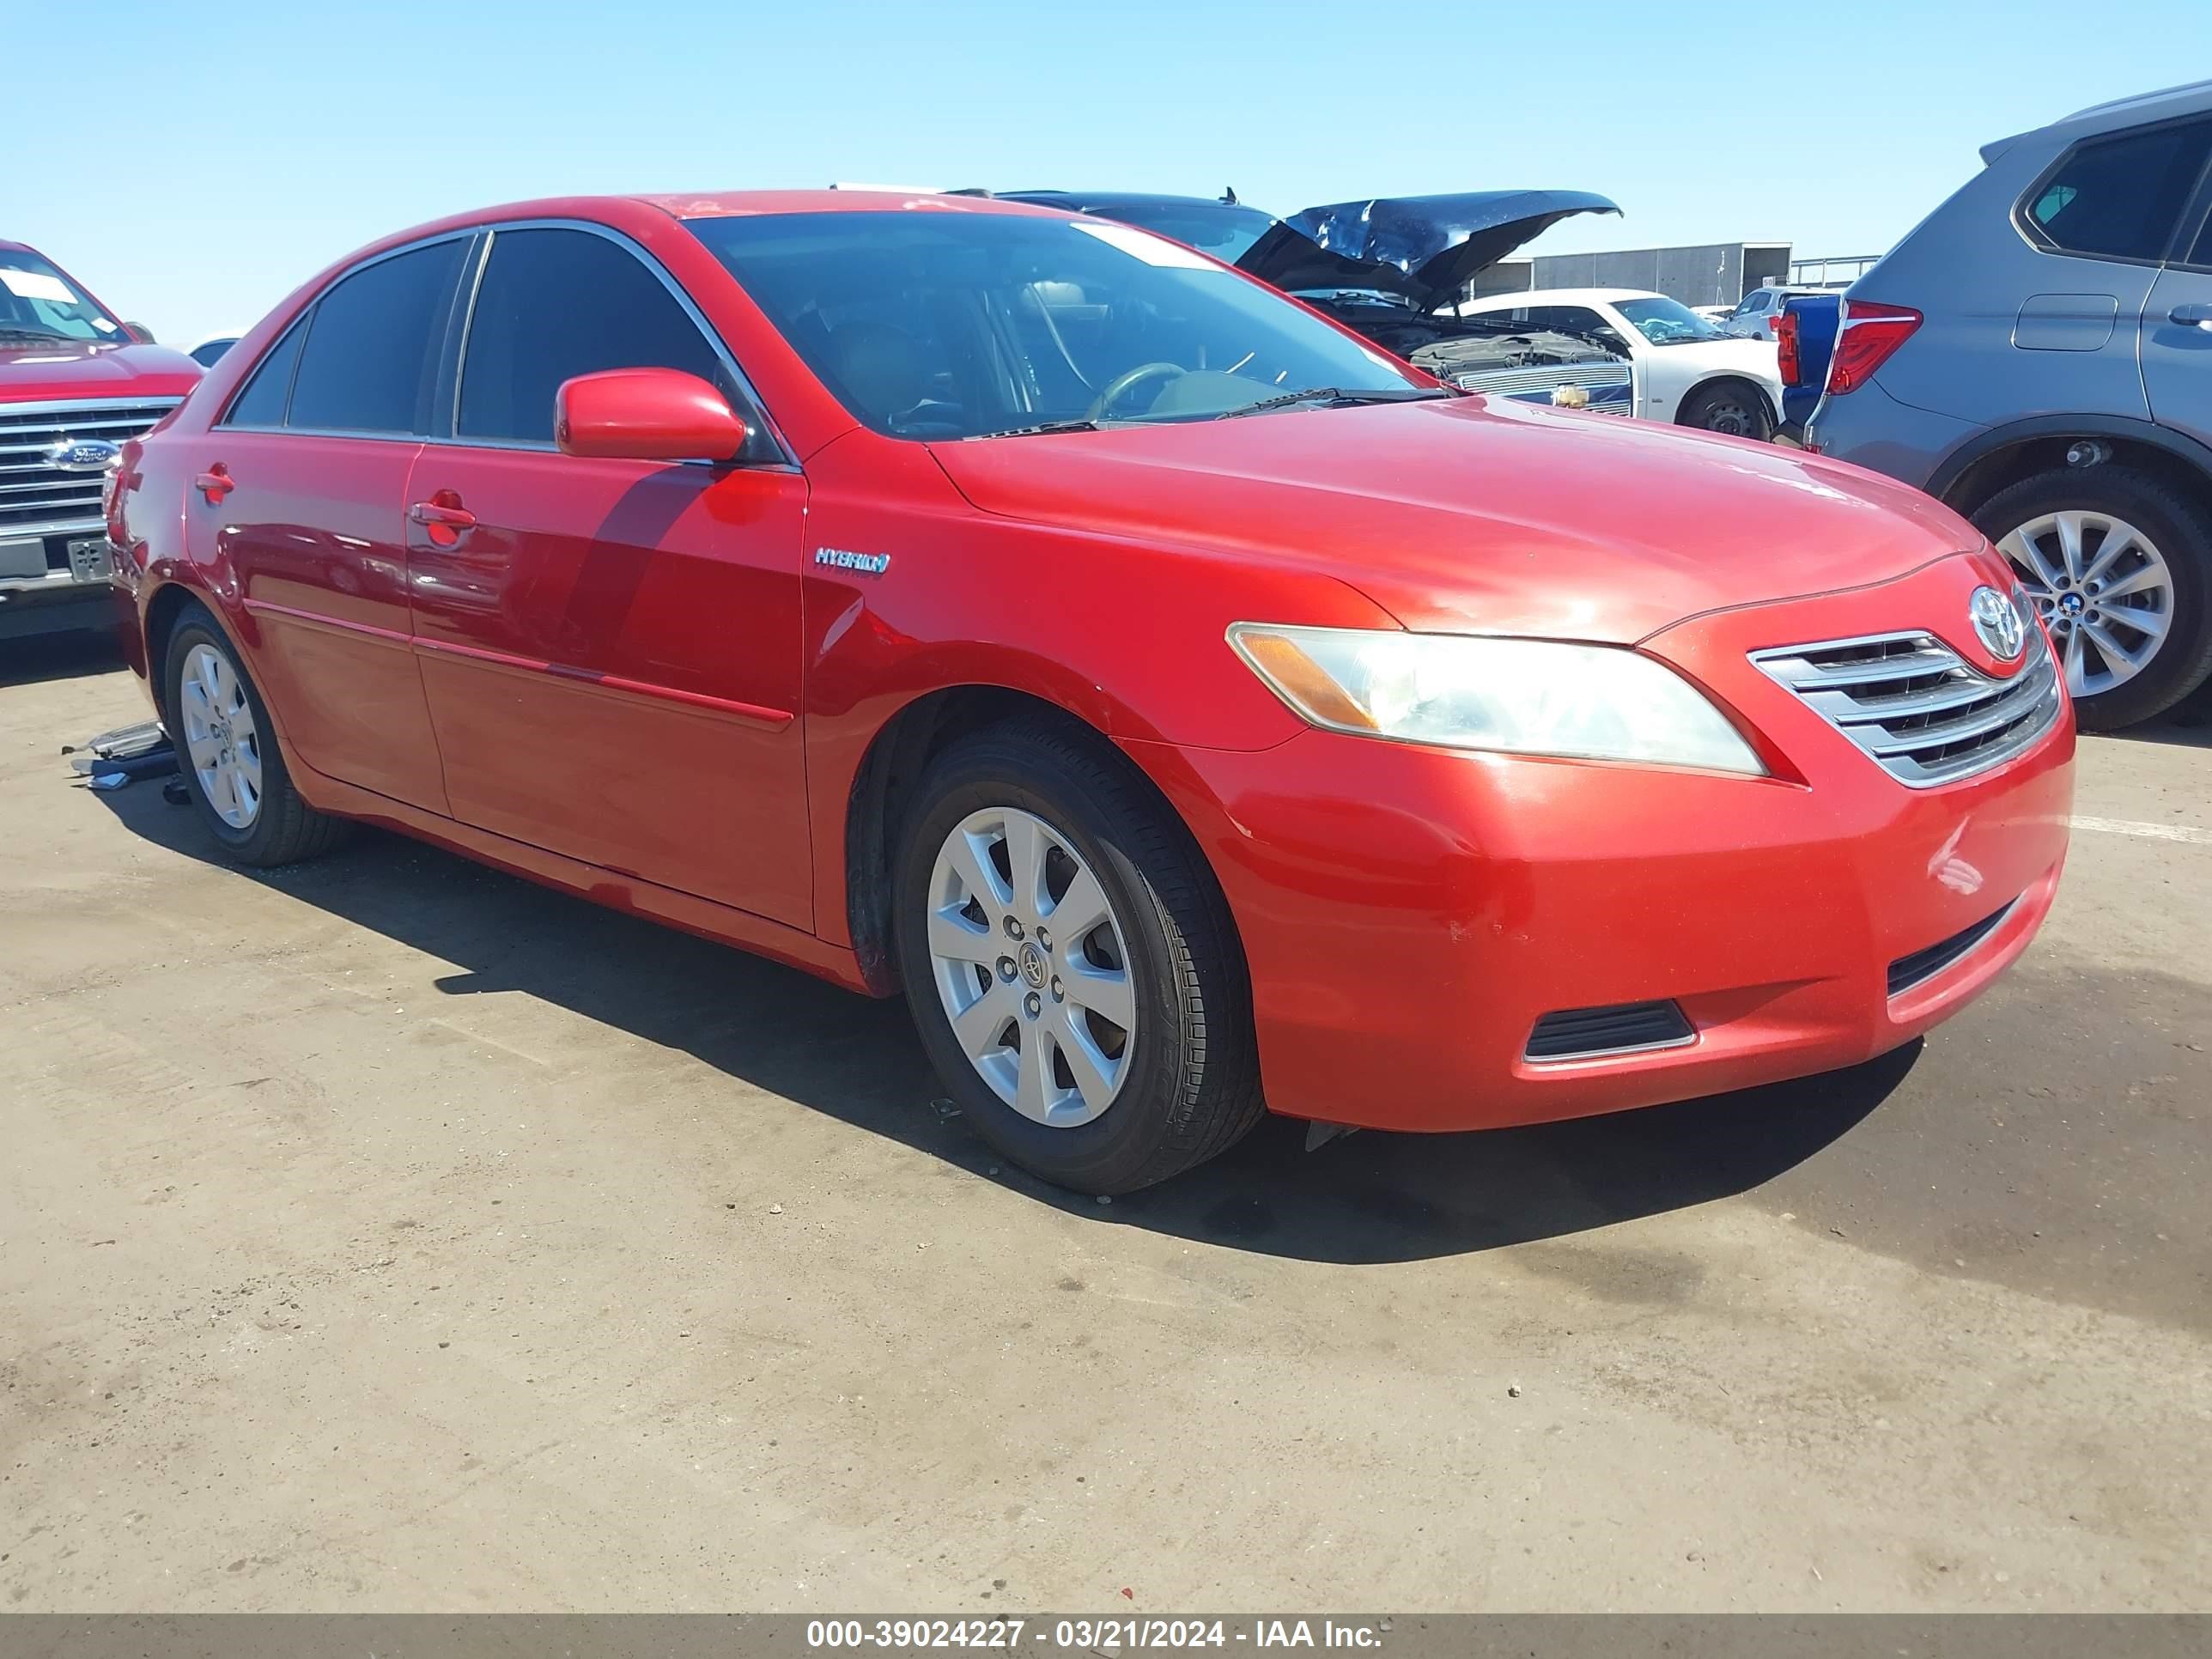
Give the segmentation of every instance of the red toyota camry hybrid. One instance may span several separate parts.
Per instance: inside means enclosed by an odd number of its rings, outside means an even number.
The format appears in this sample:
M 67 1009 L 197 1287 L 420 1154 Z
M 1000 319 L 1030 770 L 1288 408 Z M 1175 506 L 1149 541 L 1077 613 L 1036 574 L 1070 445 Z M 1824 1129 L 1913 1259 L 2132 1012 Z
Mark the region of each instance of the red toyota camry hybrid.
M 136 653 L 210 832 L 234 860 L 270 866 L 324 850 L 344 819 L 373 822 L 910 1005 L 929 1054 L 977 1132 L 1014 1162 L 1066 1187 L 1113 1194 L 1159 1181 L 1225 1148 L 1263 1112 L 1402 1130 L 1474 1129 L 1628 1108 L 1850 1065 L 1907 1041 L 1961 1007 L 2022 951 L 2050 908 L 2065 851 L 2074 732 L 2046 641 L 2001 558 L 1951 512 L 1870 473 L 1754 444 L 1449 391 L 1276 292 L 1182 246 L 1120 224 L 974 198 L 801 193 L 551 201 L 469 214 L 387 239 L 307 283 L 226 356 L 175 415 L 127 450 L 109 507 Z

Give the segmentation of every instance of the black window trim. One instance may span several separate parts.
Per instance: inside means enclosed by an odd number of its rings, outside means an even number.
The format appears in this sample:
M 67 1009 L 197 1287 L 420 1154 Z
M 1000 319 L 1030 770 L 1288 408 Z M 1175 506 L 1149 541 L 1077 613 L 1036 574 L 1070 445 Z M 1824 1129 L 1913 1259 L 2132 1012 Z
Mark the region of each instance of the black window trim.
M 2212 117 L 2200 112 L 2085 136 L 2065 147 L 2014 201 L 2010 216 L 2016 231 L 2033 251 L 2051 257 L 2081 259 L 2158 270 L 2190 249 L 2190 243 L 2179 240 L 2193 218 L 2209 174 L 2212 176 L 2212 144 L 2208 144 L 2207 159 L 2201 166 L 2197 181 L 2185 193 L 2183 204 L 2158 258 L 2142 258 L 2085 252 L 2063 247 L 2034 223 L 2028 209 L 2069 162 L 2086 149 L 2173 127 L 2212 127 Z
M 736 410 L 740 418 L 755 424 L 775 447 L 775 457 L 752 460 L 690 461 L 681 465 L 799 471 L 795 452 L 782 434 L 757 390 L 720 337 L 685 289 L 646 248 L 617 228 L 592 221 L 565 218 L 529 218 L 494 222 L 475 228 L 483 238 L 471 270 L 465 266 L 457 290 L 466 297 L 449 332 L 430 434 L 423 441 L 436 446 L 545 453 L 558 453 L 557 444 L 536 441 L 464 437 L 459 434 L 458 423 L 465 353 L 482 283 L 499 234 L 510 230 L 559 229 L 585 232 L 611 242 L 638 261 L 675 300 L 730 377 L 744 406 Z

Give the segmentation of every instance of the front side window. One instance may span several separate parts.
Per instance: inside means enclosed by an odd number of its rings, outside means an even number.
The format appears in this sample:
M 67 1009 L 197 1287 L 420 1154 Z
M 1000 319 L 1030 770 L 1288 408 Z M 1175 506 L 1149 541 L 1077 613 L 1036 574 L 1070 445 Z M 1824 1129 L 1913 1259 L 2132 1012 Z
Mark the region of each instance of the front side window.
M 309 319 L 294 380 L 288 424 L 295 428 L 394 434 L 426 434 L 454 280 L 467 242 L 456 238 L 383 258 L 343 278 L 319 299 Z
M 13 341 L 48 339 L 125 343 L 131 337 L 124 326 L 43 258 L 29 251 L 0 248 L 0 334 Z
M 465 440 L 551 445 L 556 393 L 561 384 L 575 376 L 615 368 L 665 368 L 692 374 L 732 394 L 723 364 L 692 319 L 664 284 L 629 251 L 602 236 L 569 228 L 543 228 L 497 231 L 470 321 L 461 374 L 457 435 Z
M 2027 202 L 2024 215 L 2038 238 L 2057 251 L 2112 258 L 2152 261 L 2162 259 L 2179 217 L 2204 167 L 2212 123 L 2155 128 L 2084 143 L 2063 161 Z
M 1618 300 L 1613 307 L 1654 347 L 1720 340 L 1730 337 L 1706 319 L 1678 301 L 1662 295 Z
M 1196 420 L 1235 413 L 1269 400 L 1326 390 L 1382 398 L 1427 395 L 1404 367 L 1264 287 L 1144 230 L 1118 222 L 941 210 L 746 216 L 689 221 L 688 228 L 728 268 L 821 381 L 857 419 L 885 434 L 919 439 L 978 438 L 1070 422 Z

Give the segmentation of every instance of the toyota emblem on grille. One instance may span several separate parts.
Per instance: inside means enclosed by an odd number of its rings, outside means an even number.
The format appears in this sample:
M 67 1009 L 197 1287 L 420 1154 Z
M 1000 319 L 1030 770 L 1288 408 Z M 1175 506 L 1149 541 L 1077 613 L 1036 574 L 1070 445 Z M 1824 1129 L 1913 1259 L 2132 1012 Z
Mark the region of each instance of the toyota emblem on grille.
M 1970 616 L 1977 635 L 1986 649 L 2000 661 L 2011 662 L 2020 659 L 2026 644 L 2025 624 L 2012 601 L 1992 586 L 1982 586 L 1974 590 L 1969 600 Z
M 101 439 L 64 439 L 46 450 L 41 459 L 46 466 L 58 471 L 75 473 L 102 473 L 114 467 L 121 457 L 120 447 Z

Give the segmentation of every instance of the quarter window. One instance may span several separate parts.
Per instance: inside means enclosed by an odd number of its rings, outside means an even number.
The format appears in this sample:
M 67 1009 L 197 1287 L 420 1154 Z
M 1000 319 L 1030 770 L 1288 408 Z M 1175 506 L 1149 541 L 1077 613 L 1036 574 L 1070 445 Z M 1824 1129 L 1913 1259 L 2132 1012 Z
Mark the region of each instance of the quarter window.
M 307 331 L 305 319 L 295 323 L 263 359 L 247 384 L 231 404 L 225 423 L 234 427 L 276 428 L 284 424 L 286 404 L 301 344 Z
M 457 434 L 464 440 L 552 444 L 556 391 L 574 376 L 616 368 L 666 368 L 695 375 L 730 394 L 733 390 L 721 362 L 691 318 L 656 276 L 625 249 L 600 235 L 562 228 L 497 231 L 470 322 L 461 380 Z
M 2026 217 L 2042 239 L 2057 250 L 2097 257 L 2148 261 L 2162 259 L 2177 221 L 2204 166 L 2212 125 L 2199 124 L 2152 128 L 2081 145 L 2039 187 L 2027 205 Z
M 418 435 L 426 432 L 454 280 L 466 243 L 458 238 L 411 250 L 369 264 L 341 280 L 318 301 L 307 327 L 292 392 L 289 419 L 291 428 Z

